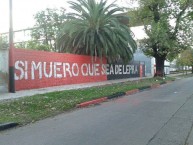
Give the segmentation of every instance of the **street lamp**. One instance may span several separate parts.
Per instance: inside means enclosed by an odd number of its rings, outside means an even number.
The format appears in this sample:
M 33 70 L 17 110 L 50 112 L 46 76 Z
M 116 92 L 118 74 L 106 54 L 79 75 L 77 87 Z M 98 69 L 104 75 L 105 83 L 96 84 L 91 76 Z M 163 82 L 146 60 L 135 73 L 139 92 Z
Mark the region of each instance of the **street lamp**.
M 9 0 L 9 13 L 10 15 L 9 20 L 10 24 L 9 33 L 9 92 L 14 93 L 15 93 L 15 84 L 14 69 L 14 51 L 13 36 L 13 25 L 12 10 L 12 0 Z

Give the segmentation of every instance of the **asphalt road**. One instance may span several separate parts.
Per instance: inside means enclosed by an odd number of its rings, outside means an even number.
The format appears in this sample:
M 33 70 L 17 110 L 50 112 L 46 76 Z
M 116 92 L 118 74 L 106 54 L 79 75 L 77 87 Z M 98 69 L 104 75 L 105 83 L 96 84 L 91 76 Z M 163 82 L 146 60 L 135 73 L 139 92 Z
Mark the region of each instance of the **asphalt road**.
M 184 145 L 192 127 L 193 117 L 193 78 L 186 78 L 188 79 L 178 80 L 171 84 L 164 85 L 159 88 L 145 91 L 132 95 L 109 101 L 97 106 L 81 109 L 59 115 L 53 118 L 49 118 L 26 126 L 6 131 L 0 133 L 0 145 Z

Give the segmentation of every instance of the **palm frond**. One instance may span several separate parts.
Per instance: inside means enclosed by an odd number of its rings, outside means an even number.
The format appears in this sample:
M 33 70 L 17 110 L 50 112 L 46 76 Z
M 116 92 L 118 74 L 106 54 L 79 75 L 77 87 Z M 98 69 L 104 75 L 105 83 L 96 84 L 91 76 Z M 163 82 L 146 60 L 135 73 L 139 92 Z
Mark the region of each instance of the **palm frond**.
M 108 5 L 106 0 L 102 0 L 98 2 L 94 0 L 80 0 L 76 2 L 69 2 L 71 6 L 75 13 L 69 13 L 67 18 L 68 18 L 63 27 L 63 30 L 58 37 L 58 46 L 62 52 L 67 52 L 79 54 L 84 54 L 93 56 L 98 56 L 101 58 L 106 56 L 108 60 L 113 61 L 119 58 L 124 59 L 122 60 L 127 61 L 132 58 L 133 54 L 137 47 L 135 42 L 132 36 L 132 33 L 128 26 L 120 22 L 124 19 L 130 19 L 123 15 L 117 15 L 117 13 L 123 12 L 123 9 L 119 7 L 113 3 Z

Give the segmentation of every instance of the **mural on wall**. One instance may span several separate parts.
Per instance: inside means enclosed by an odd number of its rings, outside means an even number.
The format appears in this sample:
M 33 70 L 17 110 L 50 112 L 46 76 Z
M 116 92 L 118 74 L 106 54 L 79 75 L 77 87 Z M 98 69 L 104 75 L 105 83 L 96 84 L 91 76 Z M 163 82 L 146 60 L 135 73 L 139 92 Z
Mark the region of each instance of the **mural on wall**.
M 40 62 L 30 61 L 32 62 L 26 61 L 19 61 L 19 60 L 15 62 L 15 68 L 17 71 L 17 73 L 15 75 L 15 80 L 21 80 L 25 79 L 26 80 L 30 79 L 32 80 L 46 78 L 53 78 L 51 79 L 62 78 L 84 76 L 84 77 L 91 76 L 100 76 L 106 74 L 105 72 L 105 68 L 102 63 L 102 65 L 97 63 L 92 64 L 82 63 L 84 64 L 72 63 L 54 62 Z M 39 73 L 35 75 L 36 72 L 38 72 Z
M 125 78 L 132 77 L 140 77 L 140 68 L 138 63 L 122 64 L 121 63 L 117 64 L 107 64 L 107 59 L 100 60 L 100 58 L 95 58 L 93 59 L 89 56 L 78 55 L 70 54 L 66 54 L 50 52 L 39 51 L 19 49 L 15 49 L 15 70 L 16 90 L 32 89 L 63 85 L 84 83 L 93 82 L 105 81 L 105 80 Z
M 16 71 L 15 76 L 15 80 L 27 80 L 31 79 L 32 80 L 46 78 L 61 78 L 72 77 L 85 76 L 94 76 L 109 75 L 109 79 L 112 76 L 121 75 L 124 79 L 126 76 L 124 75 L 128 75 L 128 77 L 139 77 L 139 67 L 136 63 L 136 65 L 132 64 L 125 65 L 121 64 L 96 64 L 98 63 L 90 64 L 85 63 L 81 64 L 75 63 L 69 64 L 71 63 L 53 62 L 40 62 L 30 61 L 32 62 L 26 61 L 21 61 L 19 60 L 15 62 L 15 67 Z M 37 70 L 38 74 L 36 76 L 34 75 Z
M 107 80 L 107 76 L 103 73 L 102 64 L 106 64 L 106 58 L 101 61 L 98 57 L 92 61 L 90 56 L 86 56 L 70 54 L 66 54 L 50 52 L 39 51 L 19 49 L 15 49 L 15 74 L 16 86 L 16 90 L 30 89 L 47 87 L 63 85 L 70 84 L 74 84 L 92 82 L 102 81 Z
M 108 72 L 107 79 L 109 80 L 120 79 L 127 78 L 131 78 L 140 77 L 140 72 L 141 74 L 140 68 L 143 72 L 144 71 L 143 66 L 141 69 L 140 66 L 140 62 L 130 62 L 129 64 L 125 64 L 120 62 L 115 64 L 111 64 L 109 65 L 110 67 L 110 72 L 109 74 Z M 110 73 L 112 72 L 113 72 L 115 73 Z

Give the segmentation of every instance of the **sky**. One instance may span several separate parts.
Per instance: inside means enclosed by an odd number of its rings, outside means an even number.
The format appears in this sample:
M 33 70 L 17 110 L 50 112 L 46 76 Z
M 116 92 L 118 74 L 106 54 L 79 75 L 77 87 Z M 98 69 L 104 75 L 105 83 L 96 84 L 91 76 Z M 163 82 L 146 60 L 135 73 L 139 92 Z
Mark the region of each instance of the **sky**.
M 14 30 L 18 30 L 22 29 L 29 28 L 33 27 L 35 23 L 33 19 L 33 15 L 34 15 L 39 11 L 43 10 L 47 8 L 58 8 L 63 7 L 68 10 L 69 10 L 68 0 L 12 0 L 13 4 L 13 28 Z M 0 0 L 0 33 L 8 32 L 9 30 L 9 0 Z M 131 5 L 126 3 L 127 0 L 116 0 L 116 3 L 120 5 L 120 6 Z M 115 1 L 113 0 L 108 0 L 109 3 Z M 134 4 L 134 8 L 136 5 L 138 4 Z
M 43 10 L 47 8 L 52 8 L 67 7 L 67 1 L 65 0 L 12 0 L 13 4 L 13 29 L 16 30 L 23 29 L 31 27 L 33 27 L 34 24 L 33 15 L 37 13 L 38 11 Z M 0 0 L 0 33 L 9 31 L 9 0 Z

